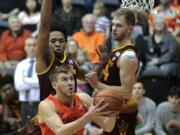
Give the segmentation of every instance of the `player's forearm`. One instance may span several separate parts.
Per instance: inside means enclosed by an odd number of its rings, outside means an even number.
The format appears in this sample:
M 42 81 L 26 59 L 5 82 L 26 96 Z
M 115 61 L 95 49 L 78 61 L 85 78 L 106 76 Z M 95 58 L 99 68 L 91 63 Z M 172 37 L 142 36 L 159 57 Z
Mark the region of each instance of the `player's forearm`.
M 116 117 L 102 117 L 93 121 L 95 122 L 95 123 L 100 126 L 103 130 L 107 132 L 111 132 L 114 127 L 116 121 Z
M 41 15 L 40 24 L 40 28 L 39 26 L 40 31 L 45 29 L 45 30 L 49 30 L 50 31 L 51 24 L 51 20 L 52 8 L 52 0 L 43 0 L 41 10 Z
M 48 45 L 49 39 L 48 41 L 49 37 L 49 34 L 51 26 L 51 18 L 52 10 L 51 12 L 52 8 L 52 0 L 43 0 L 41 8 L 41 16 L 39 30 L 38 35 L 37 46 L 36 55 L 37 61 L 47 58 L 49 58 L 49 43 Z
M 52 0 L 43 0 L 41 10 L 41 16 L 39 29 L 38 38 L 37 45 L 38 43 L 37 47 L 36 56 L 45 56 L 49 50 L 48 39 L 49 38 L 49 34 L 51 26 L 51 18 L 52 10 L 51 12 L 52 8 Z
M 121 92 L 123 96 L 127 98 L 130 98 L 131 96 L 132 88 L 128 87 L 120 86 L 113 86 L 107 85 L 103 83 L 99 82 L 96 88 L 97 90 L 108 89 L 116 90 L 120 92 L 120 94 Z
M 89 114 L 87 113 L 80 118 L 75 121 L 71 122 L 72 123 L 65 124 L 58 129 L 56 135 L 68 135 L 76 133 L 76 132 L 85 126 L 85 124 L 86 124 L 92 120 Z

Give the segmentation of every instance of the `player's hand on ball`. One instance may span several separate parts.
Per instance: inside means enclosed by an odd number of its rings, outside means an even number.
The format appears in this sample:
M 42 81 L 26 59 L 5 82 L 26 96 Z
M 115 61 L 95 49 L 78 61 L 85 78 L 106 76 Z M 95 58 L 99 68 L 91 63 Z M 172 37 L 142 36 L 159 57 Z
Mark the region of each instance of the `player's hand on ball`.
M 109 111 L 106 109 L 108 105 L 108 103 L 105 103 L 104 105 L 104 100 L 99 101 L 96 105 L 92 105 L 89 107 L 88 114 L 92 120 L 93 120 L 101 116 L 110 116 L 111 115 L 111 111 Z

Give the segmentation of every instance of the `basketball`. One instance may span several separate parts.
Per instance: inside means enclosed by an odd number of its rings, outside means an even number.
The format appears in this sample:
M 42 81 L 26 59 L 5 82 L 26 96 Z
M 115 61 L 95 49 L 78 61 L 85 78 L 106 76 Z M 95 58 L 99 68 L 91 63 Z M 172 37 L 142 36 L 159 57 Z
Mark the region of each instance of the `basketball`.
M 122 108 L 125 100 L 124 99 L 122 95 L 121 93 L 120 95 L 120 92 L 113 90 L 109 90 L 103 89 L 105 90 L 98 91 L 94 98 L 94 104 L 96 105 L 97 103 L 103 99 L 104 101 L 103 105 L 104 104 L 109 103 L 109 104 L 107 108 L 107 110 L 112 111 L 121 111 Z

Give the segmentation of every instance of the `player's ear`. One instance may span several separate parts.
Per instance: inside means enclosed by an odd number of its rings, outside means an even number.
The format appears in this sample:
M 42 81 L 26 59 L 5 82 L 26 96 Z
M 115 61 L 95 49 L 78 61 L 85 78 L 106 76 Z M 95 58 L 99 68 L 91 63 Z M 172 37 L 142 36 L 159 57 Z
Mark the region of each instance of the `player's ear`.
M 54 80 L 52 83 L 52 86 L 55 90 L 57 87 L 56 82 Z

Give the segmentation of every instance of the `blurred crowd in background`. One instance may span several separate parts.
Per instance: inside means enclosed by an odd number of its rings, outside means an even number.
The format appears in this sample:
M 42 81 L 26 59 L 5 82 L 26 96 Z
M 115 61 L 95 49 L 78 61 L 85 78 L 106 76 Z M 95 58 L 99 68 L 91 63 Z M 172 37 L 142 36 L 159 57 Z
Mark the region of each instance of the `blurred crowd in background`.
M 0 3 L 0 134 L 10 133 L 26 125 L 27 123 L 27 115 L 33 117 L 36 113 L 39 100 L 39 86 L 37 76 L 35 70 L 35 61 L 36 39 L 38 35 L 38 28 L 40 21 L 40 14 L 41 0 L 1 0 Z M 156 107 L 168 100 L 169 90 L 173 87 L 180 88 L 180 0 L 155 0 L 155 8 L 151 11 L 135 11 L 136 23 L 132 36 L 132 40 L 135 42 L 139 52 L 140 64 L 140 68 L 136 79 L 141 82 L 140 85 L 146 92 L 142 92 L 142 96 L 145 96 L 152 100 L 154 109 L 154 117 L 151 128 L 147 130 L 138 130 L 140 127 L 137 125 L 137 135 L 150 135 L 144 133 L 152 131 L 152 133 L 159 135 L 163 135 L 162 132 L 157 132 L 162 128 L 155 128 L 156 124 L 155 117 Z M 100 46 L 105 46 L 106 50 L 106 55 L 119 44 L 111 38 L 111 12 L 120 7 L 121 0 L 52 0 L 53 4 L 53 10 L 52 21 L 54 24 L 63 26 L 66 30 L 68 35 L 68 40 L 66 46 L 66 54 L 69 55 L 77 61 L 80 67 L 88 71 L 96 67 L 100 60 L 99 50 Z M 172 128 L 173 132 L 170 131 L 168 135 L 180 135 L 180 94 L 176 89 L 174 94 L 170 93 L 170 96 L 175 96 L 179 101 L 177 107 L 179 107 L 179 111 L 175 113 L 176 117 L 172 117 L 172 119 L 177 119 L 178 123 L 176 128 Z M 102 130 L 92 123 L 91 123 L 86 126 L 86 135 L 102 135 Z M 78 80 L 78 92 L 82 91 L 91 95 L 93 94 L 93 90 L 86 82 Z M 147 123 L 146 118 L 143 118 L 144 120 L 141 128 Z M 171 130 L 170 127 L 165 126 L 165 131 Z M 30 90 L 29 96 L 27 97 L 26 89 Z M 29 62 L 29 57 L 34 58 L 34 61 Z M 28 106 L 22 104 L 26 102 Z M 159 111 L 163 111 L 166 109 L 158 110 Z M 27 69 L 27 67 L 31 67 L 31 69 Z M 147 115 L 143 115 L 143 117 L 147 117 Z M 138 120 L 142 119 L 138 116 Z

